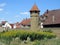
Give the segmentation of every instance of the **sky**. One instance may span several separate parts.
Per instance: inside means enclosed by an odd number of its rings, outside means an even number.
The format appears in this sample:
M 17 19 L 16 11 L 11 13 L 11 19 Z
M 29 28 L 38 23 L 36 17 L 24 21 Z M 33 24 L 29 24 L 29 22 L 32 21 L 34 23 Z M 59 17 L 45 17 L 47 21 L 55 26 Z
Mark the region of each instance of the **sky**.
M 21 22 L 23 19 L 30 18 L 30 13 L 29 12 L 33 5 L 36 3 L 36 4 L 38 7 L 40 11 L 40 15 L 42 15 L 47 9 L 50 10 L 60 9 L 60 0 L 0 0 L 0 22 L 3 21 L 9 21 L 7 22 L 12 23 Z

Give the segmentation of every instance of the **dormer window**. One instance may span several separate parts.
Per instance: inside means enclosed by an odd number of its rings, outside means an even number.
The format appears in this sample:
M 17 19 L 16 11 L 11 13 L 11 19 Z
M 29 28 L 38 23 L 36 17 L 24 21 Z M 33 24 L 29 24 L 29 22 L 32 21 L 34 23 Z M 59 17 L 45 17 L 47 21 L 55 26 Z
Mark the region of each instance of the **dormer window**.
M 55 20 L 55 16 L 53 14 L 52 19 L 53 23 Z

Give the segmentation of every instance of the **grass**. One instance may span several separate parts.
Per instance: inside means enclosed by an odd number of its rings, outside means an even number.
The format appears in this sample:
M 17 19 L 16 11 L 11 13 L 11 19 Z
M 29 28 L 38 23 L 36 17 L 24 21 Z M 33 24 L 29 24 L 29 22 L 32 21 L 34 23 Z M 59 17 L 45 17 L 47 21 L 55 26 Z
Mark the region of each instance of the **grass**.
M 40 40 L 30 41 L 29 39 L 27 40 L 22 41 L 18 38 L 19 39 L 13 39 L 10 43 L 6 43 L 6 41 L 4 40 L 0 40 L 0 45 L 60 45 L 60 28 L 45 28 L 40 30 L 47 30 L 51 29 L 53 32 L 54 33 L 58 36 L 57 37 L 52 39 L 48 39 Z
M 60 37 L 60 28 L 44 28 L 41 30 L 49 30 L 49 29 L 53 31 L 53 33 L 55 33 L 59 39 Z
M 40 45 L 60 45 L 60 39 L 52 39 L 48 40 L 42 40 L 40 41 Z
M 0 44 L 3 45 L 3 44 L 6 45 L 60 45 L 60 39 L 56 38 L 54 39 L 50 39 L 46 40 L 48 39 L 42 40 L 37 40 L 33 41 L 27 40 L 22 41 L 19 39 L 15 39 L 14 41 L 14 39 L 9 43 L 1 42 L 0 40 Z

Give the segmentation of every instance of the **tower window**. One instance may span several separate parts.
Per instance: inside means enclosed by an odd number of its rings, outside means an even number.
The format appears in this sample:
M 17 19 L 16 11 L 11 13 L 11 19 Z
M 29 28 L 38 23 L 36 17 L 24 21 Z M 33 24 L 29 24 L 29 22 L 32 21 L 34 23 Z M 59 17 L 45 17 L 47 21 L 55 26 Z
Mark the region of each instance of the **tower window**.
M 34 12 L 37 13 L 37 11 Z

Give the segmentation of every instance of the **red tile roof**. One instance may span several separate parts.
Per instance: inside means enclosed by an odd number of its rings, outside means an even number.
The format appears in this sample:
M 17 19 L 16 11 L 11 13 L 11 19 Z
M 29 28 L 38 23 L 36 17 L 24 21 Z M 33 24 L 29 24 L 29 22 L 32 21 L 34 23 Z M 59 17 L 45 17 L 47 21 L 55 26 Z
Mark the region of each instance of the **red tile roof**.
M 30 25 L 30 19 L 26 19 L 22 20 L 23 21 L 19 24 L 26 25 Z
M 20 28 L 21 26 L 19 22 L 16 23 L 16 28 Z
M 36 5 L 37 4 L 34 4 L 30 11 L 40 11 Z
M 20 25 L 19 21 L 18 23 L 17 21 L 16 26 Z
M 14 25 L 15 24 L 10 24 L 13 29 Z
M 44 25 L 49 24 L 60 24 L 60 9 L 56 10 L 47 11 L 49 12 L 47 14 L 46 12 L 43 14 L 47 16 L 47 18 L 44 23 Z M 53 15 L 54 17 L 54 23 L 53 20 Z

